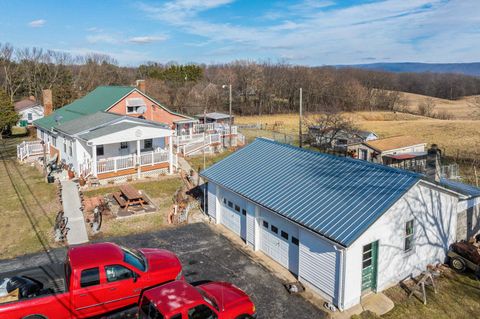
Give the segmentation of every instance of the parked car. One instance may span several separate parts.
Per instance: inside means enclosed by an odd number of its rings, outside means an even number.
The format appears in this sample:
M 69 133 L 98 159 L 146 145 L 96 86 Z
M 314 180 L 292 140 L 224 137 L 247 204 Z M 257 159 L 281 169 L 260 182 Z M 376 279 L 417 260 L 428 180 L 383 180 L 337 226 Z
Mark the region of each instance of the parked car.
M 24 269 L 13 272 L 0 274 L 0 280 L 7 277 L 6 288 L 10 294 L 0 298 L 0 318 L 19 319 L 53 319 L 84 318 L 106 314 L 119 309 L 138 304 L 139 298 L 143 290 L 171 281 L 183 279 L 181 263 L 175 254 L 169 251 L 158 249 L 130 249 L 111 243 L 100 243 L 78 246 L 69 248 L 65 262 L 57 264 L 53 263 L 33 268 Z
M 210 282 L 199 285 L 195 287 L 183 281 L 175 281 L 145 291 L 141 298 L 138 319 L 247 319 L 256 318 L 256 311 L 255 306 L 246 293 L 232 284 L 224 282 Z

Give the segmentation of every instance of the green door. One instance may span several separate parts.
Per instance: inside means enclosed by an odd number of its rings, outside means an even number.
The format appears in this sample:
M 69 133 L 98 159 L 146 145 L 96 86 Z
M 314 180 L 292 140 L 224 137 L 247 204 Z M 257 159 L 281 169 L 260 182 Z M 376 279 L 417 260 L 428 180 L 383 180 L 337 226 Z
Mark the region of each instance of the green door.
M 375 291 L 377 286 L 377 271 L 378 249 L 378 241 L 368 244 L 363 247 L 362 270 L 362 292 Z

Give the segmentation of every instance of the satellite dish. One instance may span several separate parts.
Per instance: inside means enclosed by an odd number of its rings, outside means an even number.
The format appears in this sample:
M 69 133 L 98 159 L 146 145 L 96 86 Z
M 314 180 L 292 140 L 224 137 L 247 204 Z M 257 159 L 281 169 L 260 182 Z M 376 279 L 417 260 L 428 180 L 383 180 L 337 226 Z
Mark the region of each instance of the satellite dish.
M 147 111 L 147 107 L 144 105 L 139 107 L 138 106 L 137 113 L 143 114 Z

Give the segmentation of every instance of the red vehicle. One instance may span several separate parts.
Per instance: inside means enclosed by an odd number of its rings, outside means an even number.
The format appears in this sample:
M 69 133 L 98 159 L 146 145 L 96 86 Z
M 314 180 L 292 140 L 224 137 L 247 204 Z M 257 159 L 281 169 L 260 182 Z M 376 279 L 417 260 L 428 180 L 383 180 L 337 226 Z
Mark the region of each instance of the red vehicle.
M 181 263 L 175 254 L 166 250 L 156 249 L 128 249 L 112 243 L 100 243 L 77 246 L 69 249 L 65 263 L 50 264 L 34 268 L 25 269 L 11 273 L 0 274 L 0 278 L 10 278 L 10 283 L 18 286 L 18 300 L 4 302 L 0 299 L 0 318 L 17 319 L 52 319 L 85 318 L 109 313 L 116 310 L 137 304 L 143 290 L 174 280 L 183 279 Z
M 141 299 L 139 311 L 139 319 L 247 319 L 256 318 L 255 306 L 246 293 L 241 290 L 232 284 L 223 282 L 209 282 L 195 287 L 183 281 L 175 281 L 145 291 Z

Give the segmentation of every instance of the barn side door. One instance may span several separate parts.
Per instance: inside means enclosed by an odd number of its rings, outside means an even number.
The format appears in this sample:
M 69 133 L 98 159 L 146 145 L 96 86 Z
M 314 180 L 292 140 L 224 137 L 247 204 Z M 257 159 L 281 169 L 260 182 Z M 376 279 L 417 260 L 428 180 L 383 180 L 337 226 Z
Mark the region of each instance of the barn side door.
M 378 240 L 363 247 L 362 268 L 362 293 L 367 293 L 371 291 L 376 291 L 377 285 L 377 276 L 378 254 Z

